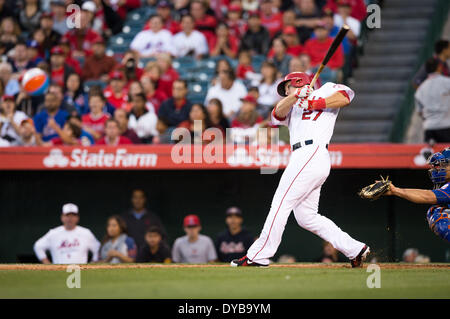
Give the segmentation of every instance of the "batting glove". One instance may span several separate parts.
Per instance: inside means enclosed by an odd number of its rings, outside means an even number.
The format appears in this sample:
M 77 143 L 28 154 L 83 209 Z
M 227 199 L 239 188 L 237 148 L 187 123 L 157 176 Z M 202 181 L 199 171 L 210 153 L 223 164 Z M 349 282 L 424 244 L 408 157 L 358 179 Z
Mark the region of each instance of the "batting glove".
M 305 98 L 309 96 L 313 91 L 313 89 L 308 85 L 304 85 L 302 88 L 298 88 L 295 93 L 295 96 L 298 98 Z

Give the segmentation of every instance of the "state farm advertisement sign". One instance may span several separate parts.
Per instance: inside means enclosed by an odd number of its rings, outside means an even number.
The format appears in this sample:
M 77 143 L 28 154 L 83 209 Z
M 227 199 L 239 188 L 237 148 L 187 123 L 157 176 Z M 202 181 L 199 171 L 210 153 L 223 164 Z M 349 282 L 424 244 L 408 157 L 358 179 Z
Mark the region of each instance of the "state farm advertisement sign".
M 264 147 L 236 145 L 219 146 L 183 145 L 137 145 L 113 147 L 98 146 L 84 147 L 16 147 L 0 148 L 0 170 L 159 170 L 196 169 L 256 169 L 267 168 L 276 170 L 285 168 L 289 162 L 291 152 L 289 146 L 272 146 L 268 148 Z M 329 147 L 330 160 L 333 168 L 401 168 L 422 169 L 427 167 L 426 159 L 432 153 L 443 149 L 449 145 L 436 145 L 432 148 L 425 145 L 384 144 L 334 144 Z

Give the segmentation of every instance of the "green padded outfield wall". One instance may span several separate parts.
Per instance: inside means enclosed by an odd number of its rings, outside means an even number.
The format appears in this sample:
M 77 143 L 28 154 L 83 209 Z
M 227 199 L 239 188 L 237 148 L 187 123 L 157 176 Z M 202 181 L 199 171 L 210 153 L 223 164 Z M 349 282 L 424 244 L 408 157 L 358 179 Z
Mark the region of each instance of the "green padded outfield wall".
M 60 224 L 59 218 L 62 205 L 67 202 L 73 202 L 80 206 L 81 225 L 90 228 L 100 240 L 104 235 L 105 221 L 109 215 L 121 213 L 129 207 L 130 193 L 133 188 L 138 187 L 145 189 L 149 199 L 148 206 L 160 216 L 168 231 L 170 245 L 179 236 L 183 235 L 182 220 L 186 214 L 199 214 L 203 224 L 203 233 L 213 237 L 224 228 L 224 212 L 227 207 L 238 204 L 243 210 L 245 225 L 254 235 L 258 235 L 270 207 L 272 197 L 282 172 L 272 175 L 260 175 L 259 170 L 226 170 L 220 171 L 201 170 L 197 171 L 63 171 L 55 172 L 33 171 L 0 171 L 0 263 L 16 262 L 18 255 L 31 255 L 33 243 L 49 229 Z M 399 260 L 405 248 L 414 247 L 435 262 L 449 261 L 450 245 L 433 234 L 428 228 L 425 217 L 427 205 L 415 205 L 399 199 L 386 198 L 373 202 L 363 201 L 356 194 L 360 187 L 378 178 L 379 174 L 390 175 L 396 185 L 428 189 L 431 185 L 425 171 L 411 170 L 380 171 L 376 170 L 333 170 L 321 191 L 320 213 L 329 217 L 340 227 L 354 237 L 369 244 L 378 257 L 379 261 Z M 322 241 L 314 235 L 300 228 L 291 214 L 276 259 L 282 254 L 292 254 L 300 261 L 313 261 L 320 256 Z

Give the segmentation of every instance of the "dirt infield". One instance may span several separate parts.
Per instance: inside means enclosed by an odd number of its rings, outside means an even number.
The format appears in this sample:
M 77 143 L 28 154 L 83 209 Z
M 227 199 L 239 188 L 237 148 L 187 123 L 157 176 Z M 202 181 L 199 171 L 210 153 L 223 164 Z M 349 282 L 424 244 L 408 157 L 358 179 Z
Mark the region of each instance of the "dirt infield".
M 82 270 L 97 269 L 132 269 L 161 268 L 220 268 L 231 267 L 227 264 L 120 264 L 116 265 L 110 264 L 89 264 L 85 265 L 79 265 Z M 0 270 L 33 270 L 64 271 L 67 269 L 68 265 L 55 265 L 33 264 L 0 264 Z M 296 263 L 294 264 L 274 264 L 270 265 L 270 268 L 313 268 L 336 269 L 350 268 L 349 263 L 336 263 L 332 264 L 314 263 Z M 395 263 L 378 263 L 379 266 L 384 269 L 446 269 L 450 269 L 450 264 L 417 264 Z

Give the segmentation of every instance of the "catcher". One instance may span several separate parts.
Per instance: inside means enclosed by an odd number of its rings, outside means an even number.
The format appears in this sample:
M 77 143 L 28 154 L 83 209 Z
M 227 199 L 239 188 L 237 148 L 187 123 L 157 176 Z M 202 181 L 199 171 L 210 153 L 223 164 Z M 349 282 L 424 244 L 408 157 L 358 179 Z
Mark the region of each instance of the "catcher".
M 450 146 L 442 151 L 432 154 L 428 160 L 429 165 L 431 165 L 431 169 L 429 169 L 429 175 L 434 185 L 434 190 L 411 189 L 401 188 L 394 186 L 391 181 L 387 178 L 365 187 L 360 191 L 359 195 L 363 198 L 375 200 L 382 196 L 397 196 L 418 204 L 433 204 L 428 210 L 426 216 L 430 228 L 436 235 L 450 242 Z

